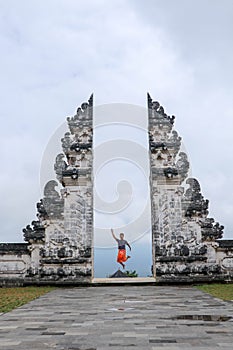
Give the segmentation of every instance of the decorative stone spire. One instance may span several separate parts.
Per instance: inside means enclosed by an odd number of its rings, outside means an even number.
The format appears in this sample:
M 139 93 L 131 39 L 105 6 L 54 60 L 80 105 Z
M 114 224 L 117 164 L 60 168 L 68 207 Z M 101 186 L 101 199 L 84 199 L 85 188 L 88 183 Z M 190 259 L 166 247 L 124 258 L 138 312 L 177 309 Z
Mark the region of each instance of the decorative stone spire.
M 186 152 L 180 151 L 181 145 L 181 139 L 173 127 L 175 116 L 170 117 L 166 114 L 163 107 L 156 101 L 153 101 L 148 93 L 148 114 L 150 159 L 151 165 L 151 192 L 152 214 L 152 232 L 155 254 L 154 267 L 156 271 L 157 278 L 165 281 L 180 280 L 181 278 L 189 280 L 192 274 L 194 280 L 198 280 L 203 275 L 222 272 L 214 257 L 217 253 L 212 251 L 212 263 L 208 265 L 208 255 L 210 251 L 214 249 L 209 242 L 213 242 L 217 239 L 222 237 L 224 227 L 217 223 L 212 218 L 208 218 L 208 207 L 209 201 L 202 196 L 199 182 L 193 178 L 188 178 L 189 166 L 188 158 Z M 186 190 L 185 179 L 188 186 Z
M 170 116 L 165 113 L 164 109 L 160 104 L 158 101 L 153 101 L 149 93 L 147 93 L 148 109 L 149 117 L 149 121 L 153 121 L 156 123 L 169 123 L 172 125 L 174 124 L 175 116 Z
M 58 185 L 57 181 L 52 180 L 47 183 L 44 189 L 44 196 L 37 205 L 38 215 L 37 213 L 38 220 L 32 222 L 32 227 L 28 224 L 24 230 L 24 239 L 30 243 L 34 261 L 31 268 L 27 271 L 30 277 L 35 276 L 41 280 L 51 281 L 59 279 L 73 281 L 90 281 L 92 268 L 91 252 L 93 232 L 93 203 L 92 170 L 93 96 L 92 94 L 90 99 L 79 107 L 76 114 L 72 117 L 68 117 L 67 121 L 69 129 L 61 140 L 63 153 L 59 153 L 55 160 L 54 168 L 57 178 L 64 188 L 61 191 L 61 195 L 55 189 Z
M 61 140 L 64 154 L 60 153 L 56 158 L 54 168 L 58 179 L 64 187 L 67 185 L 77 185 L 79 181 L 79 178 L 90 176 L 90 172 L 92 159 L 92 141 L 93 128 L 92 124 L 93 114 L 93 93 L 87 102 L 81 104 L 81 107 L 77 108 L 77 113 L 72 117 L 68 117 L 67 120 L 70 132 L 66 132 L 64 136 Z
M 93 111 L 93 93 L 89 98 L 88 102 L 81 103 L 81 107 L 78 107 L 76 114 L 72 117 L 68 117 L 67 120 L 70 131 L 72 135 L 75 134 L 79 133 L 80 129 L 81 127 L 81 129 L 86 126 L 88 127 L 92 127 Z
M 149 134 L 149 140 L 151 156 L 151 164 L 152 176 L 156 177 L 156 181 L 161 181 L 165 183 L 175 178 L 180 185 L 187 175 L 189 168 L 189 164 L 187 156 L 183 151 L 179 153 L 181 145 L 181 138 L 175 130 L 173 130 L 173 126 L 175 118 L 174 116 L 170 117 L 164 112 L 164 108 L 157 101 L 153 101 L 149 94 L 147 94 L 148 100 Z M 177 159 L 177 153 L 179 157 Z

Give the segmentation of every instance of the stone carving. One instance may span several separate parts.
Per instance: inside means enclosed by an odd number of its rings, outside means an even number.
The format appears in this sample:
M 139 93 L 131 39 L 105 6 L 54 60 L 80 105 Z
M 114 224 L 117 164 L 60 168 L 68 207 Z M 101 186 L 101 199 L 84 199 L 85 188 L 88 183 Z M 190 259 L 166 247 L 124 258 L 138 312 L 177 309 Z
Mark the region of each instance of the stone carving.
M 71 150 L 75 150 L 76 152 L 80 152 L 82 150 L 90 149 L 92 145 L 91 143 L 86 143 L 76 142 L 72 144 L 70 148 Z
M 63 176 L 71 177 L 74 180 L 78 179 L 79 175 L 79 171 L 78 169 L 74 167 L 75 168 L 70 168 L 63 172 Z
M 187 177 L 189 169 L 189 163 L 188 158 L 186 154 L 187 153 L 181 152 L 179 154 L 179 158 L 176 164 L 176 166 L 178 173 L 181 177 L 182 181 Z
M 165 112 L 163 107 L 156 101 L 152 101 L 152 99 L 149 94 L 147 95 L 148 99 L 148 108 L 150 115 L 151 119 L 161 119 L 165 120 L 169 122 L 173 125 L 174 124 L 175 116 L 168 116 Z
M 222 262 L 224 268 L 229 269 L 233 269 L 233 255 L 231 256 L 225 257 Z
M 91 127 L 83 127 L 79 132 L 79 134 L 74 136 L 77 138 L 76 139 L 80 144 L 84 146 L 84 145 L 88 145 L 88 147 L 83 147 L 86 148 L 90 148 L 92 143 L 92 135 L 93 131 Z
M 178 175 L 178 171 L 176 167 L 172 167 L 168 166 L 164 169 L 164 175 L 168 178 L 173 178 L 173 177 Z
M 48 216 L 51 219 L 59 219 L 63 218 L 64 214 L 64 200 L 55 189 L 58 185 L 57 181 L 51 180 L 45 185 L 43 203 Z
M 173 157 L 176 157 L 177 154 L 180 149 L 181 143 L 181 138 L 178 134 L 177 131 L 173 130 L 172 133 L 172 134 L 168 140 L 168 148 L 172 150 L 173 152 Z
M 43 225 L 40 221 L 32 221 L 32 227 L 29 225 L 25 226 L 27 227 L 23 229 L 24 235 L 24 240 L 29 242 L 31 243 L 35 242 L 39 242 L 44 241 L 45 235 L 45 229 Z
M 65 137 L 61 139 L 62 147 L 64 153 L 67 154 L 69 152 L 70 148 L 70 147 L 72 144 L 73 140 L 72 140 L 70 132 L 66 132 L 64 136 Z
M 40 199 L 40 200 L 36 205 L 38 213 L 37 216 L 39 219 L 40 220 L 42 221 L 47 219 L 48 218 L 48 214 L 44 206 L 43 199 Z
M 47 183 L 44 189 L 44 198 L 39 201 L 36 206 L 38 211 L 37 216 L 38 220 L 35 220 L 31 222 L 32 228 L 29 224 L 23 229 L 24 235 L 24 240 L 30 242 L 43 242 L 45 239 L 45 229 L 48 224 L 48 220 L 59 219 L 63 217 L 64 207 L 64 199 L 60 197 L 58 193 L 54 188 L 58 185 L 56 181 L 52 180 Z
M 173 129 L 172 134 L 169 139 L 169 143 L 178 144 L 180 145 L 181 141 L 181 137 L 179 136 L 177 131 L 175 129 L 174 131 Z
M 68 124 L 71 134 L 79 134 L 80 129 L 86 126 L 92 126 L 93 108 L 93 95 L 91 95 L 90 100 L 89 98 L 88 102 L 82 104 L 77 110 L 77 112 L 75 116 L 70 118 L 69 116 L 67 119 Z
M 199 220 L 201 228 L 202 238 L 205 241 L 214 241 L 223 237 L 223 232 L 224 226 L 219 224 L 217 221 L 215 224 L 215 220 L 212 218 L 205 218 Z
M 198 181 L 194 178 L 190 178 L 186 180 L 186 182 L 189 186 L 184 195 L 183 208 L 184 206 L 185 212 L 185 216 L 191 217 L 193 216 L 197 216 L 206 217 L 208 214 L 208 209 L 209 201 L 204 199 L 201 193 L 201 189 Z
M 54 166 L 54 169 L 57 176 L 57 179 L 61 182 L 62 182 L 63 174 L 63 173 L 66 169 L 68 166 L 66 162 L 64 160 L 64 154 L 61 153 L 57 155 L 56 158 Z
M 11 260 L 4 260 L 4 261 L 0 266 L 0 275 L 7 274 L 21 274 L 25 273 L 26 267 L 25 261 L 17 259 L 13 259 Z

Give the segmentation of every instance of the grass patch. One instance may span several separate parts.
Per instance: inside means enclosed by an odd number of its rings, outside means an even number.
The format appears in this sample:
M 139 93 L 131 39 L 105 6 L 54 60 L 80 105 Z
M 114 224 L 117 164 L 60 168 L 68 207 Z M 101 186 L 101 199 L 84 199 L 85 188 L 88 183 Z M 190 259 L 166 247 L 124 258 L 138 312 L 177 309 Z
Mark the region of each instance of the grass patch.
M 215 297 L 225 300 L 233 300 L 233 284 L 207 284 L 203 285 L 195 286 L 200 290 L 208 293 Z
M 8 288 L 0 288 L 0 312 L 3 313 L 8 312 L 33 300 L 37 298 L 46 293 L 55 289 L 54 287 L 37 287 L 32 286 L 28 287 Z

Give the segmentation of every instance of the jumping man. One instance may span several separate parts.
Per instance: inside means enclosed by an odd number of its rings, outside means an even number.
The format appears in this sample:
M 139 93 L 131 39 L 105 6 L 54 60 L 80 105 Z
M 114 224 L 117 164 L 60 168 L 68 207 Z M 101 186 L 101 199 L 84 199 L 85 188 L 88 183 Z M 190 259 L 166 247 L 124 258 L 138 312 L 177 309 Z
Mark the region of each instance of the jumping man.
M 124 233 L 120 233 L 120 239 L 115 236 L 113 229 L 111 229 L 111 231 L 113 238 L 117 241 L 118 245 L 118 251 L 117 262 L 121 264 L 124 270 L 125 266 L 124 262 L 126 262 L 130 257 L 131 256 L 126 256 L 126 244 L 129 248 L 131 252 L 131 247 L 128 242 L 124 239 Z

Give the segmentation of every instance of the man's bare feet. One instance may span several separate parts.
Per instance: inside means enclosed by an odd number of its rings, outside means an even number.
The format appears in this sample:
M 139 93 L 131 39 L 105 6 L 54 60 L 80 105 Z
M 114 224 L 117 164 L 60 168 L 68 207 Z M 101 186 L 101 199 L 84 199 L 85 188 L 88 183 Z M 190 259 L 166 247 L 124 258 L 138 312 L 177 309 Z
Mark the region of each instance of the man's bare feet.
M 131 258 L 131 256 L 127 256 L 127 259 Z

